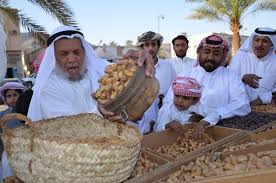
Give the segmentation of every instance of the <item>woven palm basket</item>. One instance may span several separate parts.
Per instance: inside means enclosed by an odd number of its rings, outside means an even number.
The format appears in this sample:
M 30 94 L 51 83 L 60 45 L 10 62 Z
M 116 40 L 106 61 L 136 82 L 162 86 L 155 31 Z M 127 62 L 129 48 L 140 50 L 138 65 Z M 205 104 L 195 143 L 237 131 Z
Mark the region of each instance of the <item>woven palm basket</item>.
M 141 141 L 142 137 L 138 130 L 132 127 L 117 123 L 112 123 L 93 114 L 82 114 L 45 120 L 34 123 L 24 116 L 19 114 L 8 114 L 1 119 L 1 125 L 3 129 L 2 139 L 12 167 L 16 175 L 24 182 L 33 182 L 37 183 L 44 182 L 60 182 L 64 183 L 75 182 L 120 182 L 129 177 L 137 161 L 141 145 Z M 7 129 L 5 124 L 7 120 L 12 118 L 14 118 L 26 121 L 26 126 L 19 127 L 12 129 Z

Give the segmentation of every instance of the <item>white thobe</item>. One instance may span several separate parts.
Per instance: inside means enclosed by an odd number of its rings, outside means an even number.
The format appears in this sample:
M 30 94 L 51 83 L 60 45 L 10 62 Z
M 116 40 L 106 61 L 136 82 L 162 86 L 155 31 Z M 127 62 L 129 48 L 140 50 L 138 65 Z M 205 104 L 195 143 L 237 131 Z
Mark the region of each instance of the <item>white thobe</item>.
M 207 72 L 200 66 L 196 66 L 198 67 L 193 68 L 189 76 L 197 80 L 202 87 L 202 95 L 199 101 L 193 109 L 196 113 L 201 115 L 206 118 L 202 119 L 213 125 L 217 123 L 221 119 L 229 118 L 237 115 L 242 116 L 247 115 L 251 111 L 248 98 L 243 84 L 237 74 L 226 68 L 221 66 L 212 72 Z M 171 88 L 170 88 L 165 98 L 165 106 L 173 102 L 173 92 Z M 186 76 L 188 75 L 179 74 L 179 76 Z
M 251 53 L 252 52 L 239 51 L 235 56 L 231 62 L 229 66 L 230 69 L 236 72 L 240 75 L 241 79 L 246 74 L 254 74 L 259 76 L 263 78 L 259 81 L 259 88 L 255 89 L 247 85 L 246 86 L 246 91 L 249 97 L 249 100 L 252 101 L 257 100 L 255 99 L 260 98 L 264 104 L 268 104 L 271 103 L 272 99 L 272 92 L 276 91 L 276 54 L 272 53 L 270 53 L 266 56 L 260 59 L 257 58 L 255 54 Z
M 165 125 L 172 121 L 178 121 L 182 124 L 186 124 L 191 116 L 191 112 L 188 108 L 188 110 L 183 110 L 181 111 L 176 108 L 174 104 L 171 104 L 161 108 L 158 114 L 158 117 L 156 125 L 155 123 L 154 131 L 160 131 L 165 130 Z
M 9 163 L 6 152 L 4 151 L 1 158 L 2 158 L 1 161 L 1 170 L 0 177 L 0 181 L 10 176 L 14 176 L 13 172 L 9 164 Z
M 158 95 L 162 94 L 163 95 L 165 96 L 174 79 L 176 78 L 176 74 L 173 67 L 172 66 L 167 60 L 162 59 L 158 59 L 158 61 L 156 65 L 155 64 L 156 72 L 155 76 L 159 82 L 159 91 Z M 159 102 L 159 98 L 157 97 L 149 108 L 144 114 L 143 118 L 139 121 L 136 123 L 131 125 L 133 125 L 140 129 L 141 134 L 142 133 L 146 133 L 150 131 L 150 122 L 152 121 L 156 122 L 159 110 L 158 104 Z M 130 124 L 132 123 L 131 121 Z
M 195 67 L 196 63 L 196 60 L 193 59 L 188 57 L 180 58 L 181 57 L 176 57 L 168 60 L 172 65 L 177 75 L 181 73 L 186 73 L 186 75 L 190 73 L 193 67 Z
M 46 86 L 42 90 L 40 99 L 41 107 L 42 119 L 55 118 L 53 117 L 65 116 L 83 113 L 95 113 L 99 114 L 97 107 L 97 102 L 92 99 L 91 95 L 94 91 L 93 90 L 92 85 L 87 74 L 85 74 L 84 78 L 79 81 L 71 81 L 66 78 L 61 74 L 60 74 L 55 71 L 53 71 Z
M 159 94 L 161 94 L 165 96 L 174 79 L 176 78 L 176 73 L 171 63 L 166 60 L 162 59 L 158 59 L 158 61 L 156 65 L 155 64 L 156 72 L 155 76 L 159 82 L 160 86 Z

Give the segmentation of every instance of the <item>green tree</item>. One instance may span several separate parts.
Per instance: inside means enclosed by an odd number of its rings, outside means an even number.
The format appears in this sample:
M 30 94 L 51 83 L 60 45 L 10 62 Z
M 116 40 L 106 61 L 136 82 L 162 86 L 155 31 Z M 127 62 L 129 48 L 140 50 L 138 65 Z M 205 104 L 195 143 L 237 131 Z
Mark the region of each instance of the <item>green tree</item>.
M 43 26 L 36 23 L 29 17 L 20 10 L 14 8 L 10 6 L 10 0 L 0 0 L 0 14 L 4 14 L 10 18 L 16 25 L 20 25 L 28 31 L 41 45 L 45 45 L 47 37 L 46 36 L 46 30 Z M 76 25 L 76 22 L 73 17 L 73 13 L 70 9 L 68 5 L 62 0 L 24 0 L 36 6 L 37 6 L 50 15 L 58 20 L 61 24 L 68 25 Z
M 199 20 L 206 19 L 210 21 L 223 21 L 228 23 L 232 32 L 232 54 L 236 53 L 240 46 L 240 35 L 239 33 L 242 28 L 242 22 L 247 15 L 269 10 L 276 11 L 276 0 L 185 0 L 188 2 L 201 2 L 201 6 L 194 11 L 188 18 L 193 19 L 197 19 Z
M 125 44 L 127 46 L 133 46 L 133 41 L 131 40 L 127 40 Z
M 112 47 L 116 47 L 118 45 L 115 41 L 111 41 L 111 43 L 110 41 L 108 45 Z

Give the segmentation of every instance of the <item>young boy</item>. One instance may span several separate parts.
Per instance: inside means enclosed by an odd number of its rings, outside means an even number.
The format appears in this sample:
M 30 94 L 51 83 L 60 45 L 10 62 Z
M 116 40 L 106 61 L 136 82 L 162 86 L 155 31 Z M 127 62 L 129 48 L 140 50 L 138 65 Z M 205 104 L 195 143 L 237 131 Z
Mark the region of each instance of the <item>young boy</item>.
M 172 85 L 172 89 L 174 94 L 174 100 L 172 105 L 165 107 L 161 108 L 158 114 L 158 116 L 157 123 L 155 127 L 155 131 L 161 131 L 167 128 L 170 128 L 177 132 L 177 133 L 181 134 L 185 133 L 182 127 L 182 124 L 187 123 L 189 119 L 191 116 L 191 110 L 192 106 L 196 104 L 199 100 L 201 96 L 201 87 L 197 81 L 195 79 L 187 77 L 177 77 L 174 81 Z
M 15 108 L 19 97 L 26 89 L 27 88 L 20 83 L 16 82 L 9 82 L 0 87 L 0 93 L 5 103 L 9 108 L 6 110 L 0 113 L 0 117 L 2 117 L 6 114 L 15 112 Z M 4 148 L 1 139 L 0 140 L 0 155 L 1 159 L 0 170 L 0 183 L 4 178 L 5 182 L 9 182 L 5 180 L 7 179 L 11 180 L 14 178 L 12 169 L 11 169 L 6 153 L 4 152 Z M 14 128 L 14 127 L 22 125 L 23 124 L 19 121 L 15 120 L 9 120 L 8 124 L 6 125 L 10 128 Z

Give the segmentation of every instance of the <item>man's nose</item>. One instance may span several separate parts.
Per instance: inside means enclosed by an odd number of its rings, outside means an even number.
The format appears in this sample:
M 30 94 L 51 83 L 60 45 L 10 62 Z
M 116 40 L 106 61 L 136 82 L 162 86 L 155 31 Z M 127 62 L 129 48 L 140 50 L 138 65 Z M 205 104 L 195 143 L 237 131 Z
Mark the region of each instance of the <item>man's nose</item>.
M 215 54 L 212 53 L 208 54 L 208 55 L 207 59 L 210 60 L 214 60 L 214 55 Z
M 260 41 L 256 43 L 256 46 L 259 47 L 263 45 L 263 43 L 264 42 Z
M 71 62 L 69 61 L 75 61 L 76 57 L 74 54 L 70 53 L 69 55 L 68 53 L 67 60 L 67 61 Z
M 154 47 L 151 45 L 149 45 L 149 50 L 153 50 Z

